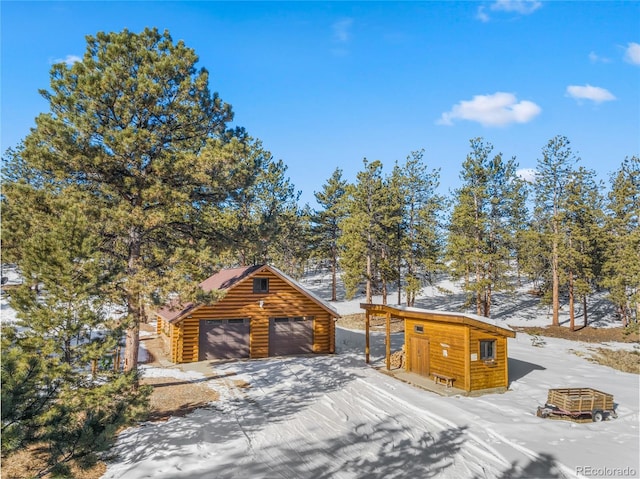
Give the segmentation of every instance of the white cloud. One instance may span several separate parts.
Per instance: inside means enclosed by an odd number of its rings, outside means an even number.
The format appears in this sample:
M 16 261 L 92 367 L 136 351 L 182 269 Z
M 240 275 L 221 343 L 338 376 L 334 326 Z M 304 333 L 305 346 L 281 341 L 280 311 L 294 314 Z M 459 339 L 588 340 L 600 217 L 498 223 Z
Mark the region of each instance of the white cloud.
M 603 57 L 592 51 L 592 52 L 589 53 L 589 60 L 593 63 L 610 63 L 611 61 L 612 60 L 606 57 Z
M 566 91 L 569 96 L 578 100 L 590 100 L 596 103 L 615 100 L 616 98 L 612 93 L 605 89 L 600 87 L 595 87 L 587 84 L 583 86 L 573 85 L 568 86 Z
M 630 42 L 625 52 L 625 61 L 632 64 L 640 65 L 640 44 L 634 42 Z
M 345 43 L 349 41 L 351 37 L 351 27 L 353 23 L 353 19 L 349 18 L 343 18 L 333 23 L 332 27 L 334 40 L 340 43 Z
M 73 64 L 82 60 L 81 58 L 75 55 L 67 55 L 65 58 L 61 59 L 57 59 L 53 60 L 53 63 L 64 63 L 68 66 L 72 66 Z
M 523 168 L 516 171 L 516 175 L 521 179 L 530 183 L 534 183 L 535 182 L 536 174 L 536 170 L 532 168 Z
M 490 18 L 488 14 L 486 13 L 485 8 L 483 5 L 479 6 L 477 11 L 476 18 L 484 23 L 489 22 Z
M 531 14 L 542 6 L 542 2 L 535 0 L 497 0 L 490 6 L 491 10 L 498 11 L 513 12 L 525 15 Z
M 489 9 L 494 12 L 500 12 L 513 13 L 523 15 L 528 15 L 542 7 L 542 2 L 538 0 L 497 0 L 489 5 Z M 479 20 L 484 23 L 490 22 L 491 18 L 486 9 L 485 5 L 480 5 L 477 10 L 476 17 Z
M 462 101 L 452 107 L 451 111 L 443 113 L 436 124 L 448 125 L 452 125 L 454 119 L 460 119 L 478 122 L 484 126 L 501 126 L 513 123 L 526 123 L 530 121 L 541 112 L 541 108 L 535 103 L 528 101 L 518 101 L 514 94 L 502 92 L 498 92 L 491 95 L 475 95 L 472 100 Z

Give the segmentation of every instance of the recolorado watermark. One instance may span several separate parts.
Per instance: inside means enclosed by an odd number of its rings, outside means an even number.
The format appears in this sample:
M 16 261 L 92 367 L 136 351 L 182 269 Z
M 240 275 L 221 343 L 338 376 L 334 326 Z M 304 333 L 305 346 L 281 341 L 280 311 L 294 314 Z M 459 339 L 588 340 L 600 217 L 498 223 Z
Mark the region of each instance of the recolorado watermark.
M 576 473 L 587 477 L 610 478 L 634 478 L 638 477 L 638 470 L 632 467 L 611 467 L 597 466 L 599 467 L 591 466 L 576 466 Z

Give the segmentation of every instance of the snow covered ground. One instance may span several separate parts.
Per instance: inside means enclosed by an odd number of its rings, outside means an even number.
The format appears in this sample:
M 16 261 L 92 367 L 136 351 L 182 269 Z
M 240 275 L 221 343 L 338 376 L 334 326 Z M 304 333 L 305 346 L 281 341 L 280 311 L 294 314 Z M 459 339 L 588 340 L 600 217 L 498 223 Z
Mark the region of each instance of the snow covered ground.
M 143 368 L 145 375 L 203 382 L 219 393 L 219 400 L 187 416 L 154 423 L 145 423 L 121 432 L 103 479 L 225 479 L 282 478 L 287 479 L 420 478 L 541 478 L 640 477 L 640 377 L 589 362 L 573 351 L 587 351 L 595 345 L 546 337 L 543 347 L 533 346 L 530 335 L 520 334 L 509 340 L 510 391 L 478 397 L 443 397 L 404 383 L 375 369 L 383 364 L 384 334 L 373 333 L 372 355 L 374 367 L 364 364 L 364 333 L 337 328 L 336 355 L 294 357 L 207 364 L 207 377 L 187 365 L 180 368 Z M 544 404 L 549 387 L 594 387 L 614 395 L 619 418 L 599 423 L 578 423 L 538 418 L 535 413 L 537 407 Z M 496 294 L 492 317 L 511 326 L 539 326 L 551 324 L 549 307 L 540 306 L 538 298 L 526 294 L 526 285 L 515 294 Z M 465 299 L 458 285 L 443 278 L 436 286 L 425 288 L 415 306 L 431 309 L 460 310 Z M 607 302 L 595 297 L 590 304 L 590 325 L 602 327 L 618 325 Z M 329 279 L 312 277 L 302 283 L 321 297 L 329 297 Z M 341 290 L 335 306 L 341 314 L 358 313 L 362 297 L 347 302 Z M 15 315 L 4 298 L 0 299 L 2 322 L 15 321 Z M 608 343 L 603 347 L 631 349 L 636 345 Z M 402 334 L 392 337 L 393 349 L 399 348 L 403 340 Z M 569 322 L 566 308 L 562 309 L 561 324 Z M 388 303 L 393 304 L 398 297 L 391 292 Z
M 529 294 L 536 287 L 530 282 L 525 282 L 511 292 L 494 292 L 493 295 L 490 315 L 493 320 L 513 326 L 549 326 L 552 321 L 552 313 L 550 305 L 543 305 L 539 297 Z M 426 309 L 435 310 L 462 311 L 475 314 L 474 308 L 464 308 L 467 298 L 462 288 L 462 281 L 453 281 L 444 274 L 434 279 L 434 284 L 423 287 L 416 300 L 415 306 Z M 588 306 L 589 315 L 587 324 L 594 327 L 615 327 L 622 325 L 615 315 L 615 307 L 606 299 L 607 291 L 602 291 L 590 296 Z M 306 276 L 301 282 L 307 288 L 322 298 L 331 298 L 331 279 L 326 273 Z M 366 301 L 363 295 L 347 300 L 340 281 L 337 293 L 337 302 L 332 303 L 341 315 L 364 313 L 359 304 Z M 569 325 L 569 310 L 566 298 L 561 298 L 560 311 L 560 325 Z M 582 325 L 582 307 L 577 300 L 575 308 L 576 325 Z M 387 301 L 389 305 L 398 304 L 397 290 L 390 289 Z M 382 304 L 382 296 L 373 296 L 372 303 Z M 407 302 L 403 292 L 401 300 Z
M 547 338 L 544 347 L 532 346 L 530 336 L 520 334 L 509 342 L 511 391 L 478 397 L 445 397 L 405 384 L 363 363 L 363 332 L 338 329 L 336 355 L 275 358 L 209 365 L 216 377 L 207 383 L 220 393 L 220 400 L 187 416 L 128 429 L 121 434 L 103 479 L 236 478 L 522 478 L 639 477 L 639 376 L 596 365 L 571 352 L 588 346 L 571 341 Z M 545 402 L 549 387 L 595 387 L 615 395 L 619 418 L 599 423 L 578 423 L 538 418 L 534 411 Z M 145 370 L 148 375 L 177 375 L 183 380 L 203 380 L 203 375 L 169 369 L 155 371 Z M 384 335 L 375 333 L 373 352 L 379 365 L 382 359 Z M 238 387 L 236 380 L 244 380 L 251 387 Z

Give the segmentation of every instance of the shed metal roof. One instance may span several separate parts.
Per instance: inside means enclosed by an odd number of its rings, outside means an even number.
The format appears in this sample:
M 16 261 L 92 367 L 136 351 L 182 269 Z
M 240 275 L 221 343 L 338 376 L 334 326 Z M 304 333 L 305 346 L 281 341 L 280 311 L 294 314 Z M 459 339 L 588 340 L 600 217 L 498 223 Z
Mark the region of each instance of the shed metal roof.
M 397 305 L 386 305 L 366 303 L 361 303 L 360 308 L 370 311 L 381 313 L 391 313 L 403 318 L 419 319 L 442 322 L 459 323 L 484 329 L 509 337 L 515 337 L 515 332 L 512 328 L 505 324 L 500 324 L 494 319 L 489 318 L 474 314 L 461 312 L 455 312 L 436 310 L 430 310 L 414 307 L 409 307 Z

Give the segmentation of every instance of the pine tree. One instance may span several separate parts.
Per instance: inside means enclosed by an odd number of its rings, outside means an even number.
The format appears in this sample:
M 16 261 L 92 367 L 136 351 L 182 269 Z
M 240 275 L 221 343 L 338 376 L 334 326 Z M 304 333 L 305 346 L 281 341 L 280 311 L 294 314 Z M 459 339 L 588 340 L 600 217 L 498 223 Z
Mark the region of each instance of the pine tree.
M 257 191 L 257 209 L 258 227 L 260 231 L 260 241 L 262 257 L 260 262 L 273 262 L 291 273 L 296 268 L 291 265 L 294 261 L 300 265 L 303 261 L 303 251 L 296 251 L 288 245 L 301 244 L 295 241 L 288 244 L 289 239 L 295 238 L 297 234 L 303 235 L 304 229 L 297 227 L 302 225 L 302 216 L 298 208 L 297 203 L 301 193 L 297 191 L 291 181 L 286 175 L 287 167 L 281 159 L 276 161 L 270 160 L 258 176 L 256 183 Z
M 287 167 L 281 160 L 275 161 L 270 152 L 264 149 L 260 141 L 247 137 L 235 147 L 237 169 L 243 179 L 242 186 L 233 191 L 222 209 L 213 212 L 212 217 L 206 221 L 213 227 L 210 232 L 211 238 L 219 237 L 227 239 L 220 257 L 223 263 L 228 266 L 264 263 L 271 263 L 292 274 L 300 269 L 307 252 L 307 224 L 304 211 L 299 209 L 297 204 L 300 194 L 286 175 Z
M 405 282 L 407 306 L 413 306 L 417 295 L 422 287 L 421 274 L 431 277 L 437 270 L 442 247 L 439 234 L 439 215 L 445 202 L 444 198 L 436 193 L 439 182 L 439 170 L 429 171 L 423 160 L 424 150 L 410 152 L 400 172 L 402 184 L 403 214 L 403 220 L 399 232 L 401 236 L 401 263 L 406 264 Z
M 347 298 L 353 298 L 360 284 L 364 281 L 366 302 L 371 302 L 373 293 L 379 283 L 379 273 L 377 269 L 379 262 L 379 241 L 382 236 L 383 216 L 384 205 L 382 192 L 383 188 L 382 163 L 377 160 L 370 163 L 364 158 L 364 169 L 357 174 L 357 183 L 348 187 L 345 199 L 348 215 L 340 224 L 343 233 L 339 241 L 339 245 L 342 249 L 340 264 L 342 268 Z
M 619 168 L 611 177 L 611 188 L 608 195 L 606 227 L 606 258 L 604 266 L 602 283 L 609 291 L 609 297 L 616 307 L 622 320 L 623 326 L 637 324 L 640 319 L 640 177 L 640 157 L 636 156 L 624 160 Z
M 531 188 L 531 184 L 525 179 L 518 177 L 517 180 L 518 184 L 519 194 L 514 196 L 511 206 L 511 222 L 510 226 L 514 234 L 512 243 L 512 247 L 514 254 L 518 285 L 521 285 L 521 275 L 524 270 L 523 265 L 528 262 L 534 256 L 532 253 L 535 249 L 529 244 L 528 240 L 531 230 L 530 214 L 527 204 Z
M 538 161 L 536 170 L 534 214 L 541 242 L 548 247 L 548 259 L 550 266 L 553 317 L 552 322 L 554 326 L 559 326 L 560 282 L 560 250 L 563 238 L 562 226 L 565 219 L 567 195 L 567 185 L 571 178 L 575 163 L 578 161 L 571 149 L 569 140 L 563 136 L 557 136 L 550 140 L 542 150 L 542 157 Z
M 71 66 L 59 62 L 51 70 L 51 91 L 41 91 L 51 110 L 39 116 L 20 153 L 26 165 L 61 187 L 72 184 L 87 192 L 87 200 L 100 209 L 99 226 L 101 235 L 111 241 L 101 250 L 111 258 L 109 268 L 117 270 L 122 302 L 127 306 L 125 370 L 134 370 L 137 366 L 140 321 L 144 320 L 146 300 L 150 295 L 175 290 L 188 273 L 196 271 L 199 266 L 180 259 L 199 257 L 194 251 L 206 244 L 206 222 L 211 210 L 219 207 L 245 178 L 235 176 L 236 158 L 212 139 L 228 140 L 224 127 L 232 118 L 231 107 L 209 91 L 207 70 L 196 70 L 197 55 L 181 42 L 174 43 L 168 32 L 147 29 L 138 35 L 125 30 L 119 33 L 102 33 L 87 37 L 87 49 L 82 59 Z
M 289 275 L 294 278 L 300 278 L 303 274 L 313 246 L 311 240 L 310 221 L 311 213 L 310 208 L 306 205 L 300 209 L 293 202 L 289 208 L 282 211 L 278 217 L 278 221 L 280 225 L 280 233 L 269 246 L 269 262 L 273 264 Z
M 376 270 L 378 271 L 383 304 L 388 304 L 389 288 L 394 283 L 398 284 L 398 294 L 400 297 L 401 268 L 402 260 L 402 225 L 404 204 L 403 191 L 403 179 L 401 169 L 396 163 L 390 175 L 383 179 L 382 189 L 380 195 L 379 235 L 374 241 L 377 254 L 377 263 Z
M 510 290 L 510 265 L 515 253 L 516 232 L 520 229 L 521 211 L 526 193 L 525 185 L 517 178 L 515 158 L 505 162 L 500 154 L 490 158 L 493 147 L 489 144 L 485 144 L 480 137 L 470 141 L 472 151 L 464 162 L 461 177 L 463 184 L 455 193 L 455 202 L 450 224 L 447 253 L 454 276 L 465 277 L 465 288 L 474 295 L 477 314 L 489 317 L 494 290 Z
M 329 259 L 331 271 L 331 301 L 337 301 L 337 279 L 339 252 L 338 240 L 341 234 L 340 224 L 345 219 L 346 213 L 343 199 L 347 189 L 347 183 L 342 177 L 342 172 L 341 168 L 336 168 L 331 176 L 323 186 L 322 190 L 314 193 L 317 202 L 322 209 L 313 211 L 312 220 L 312 225 L 311 229 L 314 247 L 312 253 L 322 260 Z
M 61 190 L 36 190 L 22 183 L 18 189 L 14 183 L 6 192 L 5 205 L 14 221 L 34 206 L 33 199 L 40 201 L 36 217 L 24 221 L 38 220 L 30 227 L 13 224 L 8 236 L 14 231 L 30 231 L 29 238 L 19 235 L 22 242 L 19 261 L 22 274 L 28 281 L 11 292 L 10 305 L 17 311 L 18 326 L 8 325 L 3 328 L 2 395 L 2 454 L 7 454 L 29 444 L 44 444 L 48 453 L 48 466 L 41 473 L 55 472 L 64 474 L 67 461 L 81 459 L 88 463 L 96 459 L 95 453 L 110 445 L 118 428 L 130 422 L 144 406 L 148 389 L 136 387 L 137 379 L 135 372 L 122 374 L 105 361 L 112 355 L 122 335 L 119 319 L 109 316 L 114 290 L 112 271 L 101 252 L 105 239 L 96 234 L 94 225 L 99 213 L 87 196 L 72 186 Z
M 492 291 L 512 291 L 512 268 L 513 260 L 517 258 L 517 242 L 518 232 L 523 230 L 526 219 L 525 208 L 528 192 L 525 182 L 516 175 L 517 163 L 515 157 L 505 161 L 499 153 L 489 163 L 487 190 L 489 200 L 488 211 L 488 221 L 486 238 L 488 255 L 486 269 L 488 278 L 485 294 L 485 316 L 489 316 L 492 303 Z
M 595 180 L 595 172 L 580 167 L 571 174 L 567 187 L 566 212 L 564 216 L 563 232 L 565 236 L 560 251 L 560 265 L 565 275 L 569 297 L 570 330 L 575 330 L 575 299 L 576 295 L 582 298 L 584 325 L 588 322 L 587 301 L 588 294 L 592 292 L 595 280 L 599 274 L 602 225 L 602 199 L 600 193 L 600 186 Z

